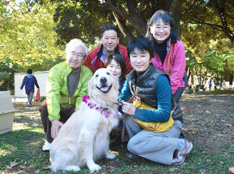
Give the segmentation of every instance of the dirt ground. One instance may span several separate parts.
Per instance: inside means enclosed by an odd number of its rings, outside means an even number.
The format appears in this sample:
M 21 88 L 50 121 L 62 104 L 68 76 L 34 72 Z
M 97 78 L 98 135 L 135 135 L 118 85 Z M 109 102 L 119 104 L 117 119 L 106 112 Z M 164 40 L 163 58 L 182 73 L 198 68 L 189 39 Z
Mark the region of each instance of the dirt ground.
M 196 145 L 203 148 L 207 149 L 217 149 L 222 146 L 234 146 L 234 133 L 233 129 L 234 125 L 234 94 L 202 95 L 184 94 L 182 98 L 180 103 L 183 111 L 184 111 L 184 125 L 183 131 L 186 137 L 190 140 Z
M 229 146 L 234 146 L 234 133 L 233 129 L 234 125 L 234 94 L 226 94 L 204 95 L 184 94 L 181 99 L 180 104 L 184 114 L 183 119 L 184 117 L 183 132 L 184 136 L 198 146 L 207 149 L 215 149 L 221 146 L 225 145 Z M 28 115 L 32 118 L 27 121 L 33 120 L 35 125 L 35 120 L 37 120 L 37 124 L 41 124 L 40 120 L 38 117 L 39 113 L 38 108 L 41 102 L 34 102 L 34 107 L 30 108 L 27 107 L 27 112 L 25 112 L 25 103 L 19 102 L 14 102 L 14 106 L 17 114 Z
M 216 151 L 219 155 L 220 150 L 228 148 L 234 148 L 234 133 L 233 129 L 234 125 L 234 94 L 226 94 L 204 95 L 184 94 L 181 99 L 180 104 L 183 111 L 184 115 L 183 133 L 186 139 L 190 140 L 194 144 L 193 154 L 200 154 L 200 152 L 208 154 L 212 154 Z M 40 116 L 38 109 L 41 103 L 42 102 L 33 102 L 33 107 L 27 107 L 27 102 L 14 102 L 14 106 L 16 111 L 15 116 L 13 129 L 22 129 L 29 128 L 32 126 L 41 127 L 41 123 Z M 186 173 L 191 173 L 190 170 L 196 170 L 196 168 L 201 169 L 202 173 L 213 173 L 217 168 L 212 169 L 212 167 L 219 166 L 221 162 L 223 164 L 225 162 L 216 161 L 216 158 L 212 161 L 209 156 L 205 159 L 205 164 L 203 164 L 203 161 L 199 159 L 199 155 L 194 155 L 195 160 L 198 159 L 195 164 L 190 164 L 191 168 L 187 167 L 189 171 Z M 103 171 L 116 171 L 122 164 L 120 158 L 118 163 L 111 161 L 103 160 L 98 163 L 103 167 Z M 135 166 L 137 169 L 135 173 L 139 173 L 138 165 L 135 160 L 134 164 L 129 158 L 127 153 L 124 161 L 129 165 L 133 163 L 133 167 L 128 167 L 132 170 Z M 121 152 L 121 148 L 119 148 L 119 139 L 115 143 L 111 144 L 111 149 Z M 175 173 L 179 173 L 185 169 L 185 166 L 181 166 L 176 168 L 169 169 L 172 170 L 179 170 Z M 149 163 L 149 161 L 146 161 L 149 170 L 154 170 L 154 163 Z M 221 168 L 227 169 L 226 168 L 231 166 L 230 162 Z M 49 162 L 45 161 L 43 165 L 47 166 Z M 161 170 L 164 174 L 167 168 Z M 49 157 L 43 157 L 47 159 Z M 173 171 L 169 173 L 174 173 Z M 118 143 L 118 149 L 117 146 Z

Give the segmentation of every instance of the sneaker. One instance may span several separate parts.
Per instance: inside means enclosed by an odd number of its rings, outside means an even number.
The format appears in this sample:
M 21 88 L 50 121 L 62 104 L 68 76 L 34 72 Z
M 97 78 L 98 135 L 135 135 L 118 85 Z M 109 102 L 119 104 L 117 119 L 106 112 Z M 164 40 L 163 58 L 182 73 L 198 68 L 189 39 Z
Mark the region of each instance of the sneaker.
M 184 149 L 183 150 L 179 150 L 177 153 L 176 158 L 175 157 L 172 161 L 172 165 L 175 165 L 184 163 L 186 155 L 190 153 L 193 147 L 193 144 L 192 143 L 187 141 L 186 139 L 185 141 L 186 145 Z
M 32 104 L 28 103 L 28 107 L 32 107 Z
M 45 142 L 42 148 L 42 151 L 49 151 L 51 146 L 51 142 L 50 144 L 46 139 Z

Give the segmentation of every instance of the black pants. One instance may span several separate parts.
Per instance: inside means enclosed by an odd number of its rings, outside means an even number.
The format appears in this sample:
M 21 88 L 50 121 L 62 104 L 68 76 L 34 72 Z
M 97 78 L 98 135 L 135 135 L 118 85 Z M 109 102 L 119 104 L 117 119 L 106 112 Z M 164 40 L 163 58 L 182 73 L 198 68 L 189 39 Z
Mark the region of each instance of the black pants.
M 53 138 L 51 136 L 51 129 L 52 125 L 51 122 L 48 117 L 48 113 L 47 104 L 45 100 L 40 107 L 39 110 L 41 114 L 41 119 L 45 134 L 46 134 L 46 140 L 51 143 L 53 140 Z M 70 117 L 74 112 L 75 110 L 75 106 L 74 106 L 70 108 L 66 108 L 60 107 L 60 120 L 58 121 L 62 121 L 60 122 L 65 123 Z
M 184 75 L 183 80 L 185 84 L 185 87 L 179 87 L 175 93 L 173 94 L 173 98 L 178 104 L 179 102 L 179 101 L 181 97 L 181 96 L 188 85 L 188 77 L 185 71 Z
M 177 90 L 172 96 L 175 101 L 175 102 L 179 103 L 179 101 L 183 93 L 186 88 L 187 87 L 179 87 Z

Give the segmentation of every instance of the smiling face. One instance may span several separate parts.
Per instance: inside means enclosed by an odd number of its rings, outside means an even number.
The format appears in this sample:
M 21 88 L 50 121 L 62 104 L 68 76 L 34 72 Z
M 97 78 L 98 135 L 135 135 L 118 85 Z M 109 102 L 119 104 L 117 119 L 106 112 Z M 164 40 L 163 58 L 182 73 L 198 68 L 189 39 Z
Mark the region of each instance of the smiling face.
M 103 34 L 103 35 L 101 39 L 101 41 L 104 47 L 104 50 L 107 56 L 112 54 L 117 46 L 119 42 L 119 37 L 118 39 L 117 32 L 114 30 L 106 30 Z
M 111 72 L 112 72 L 113 75 L 119 77 L 121 76 L 121 72 L 122 73 L 120 64 L 118 64 L 113 58 L 110 63 L 107 67 L 107 69 Z
M 95 90 L 105 94 L 109 93 L 110 90 L 112 90 L 112 88 L 116 88 L 116 81 L 118 85 L 118 82 L 117 77 L 113 75 L 110 71 L 105 68 L 101 68 L 96 71 L 89 83 L 89 91 L 91 91 L 91 88 L 95 88 Z
M 171 32 L 171 28 L 169 23 L 165 23 L 161 20 L 163 19 L 159 19 L 151 26 L 150 27 L 150 32 L 158 43 L 162 43 L 170 36 Z
M 130 62 L 133 69 L 138 73 L 140 73 L 146 71 L 149 66 L 151 62 L 150 57 L 150 53 L 146 51 L 141 51 L 137 49 L 134 49 L 134 51 L 130 53 Z
M 112 73 L 105 68 L 100 68 L 94 73 L 93 77 L 89 80 L 88 85 L 88 94 L 90 97 L 92 101 L 96 103 L 96 105 L 103 106 L 103 107 L 106 105 L 112 104 L 117 101 L 118 95 L 119 84 L 118 79 L 116 76 L 112 75 Z
M 85 50 L 83 46 L 79 45 L 75 45 L 71 47 L 66 54 L 66 58 L 67 62 L 72 69 L 74 71 L 78 70 L 81 66 L 83 63 L 85 55 Z

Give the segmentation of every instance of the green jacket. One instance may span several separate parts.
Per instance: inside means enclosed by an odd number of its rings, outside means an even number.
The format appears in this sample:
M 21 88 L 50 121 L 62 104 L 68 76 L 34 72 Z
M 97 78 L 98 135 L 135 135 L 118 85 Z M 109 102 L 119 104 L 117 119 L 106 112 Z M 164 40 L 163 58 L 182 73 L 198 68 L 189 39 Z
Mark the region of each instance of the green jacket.
M 66 61 L 61 63 L 60 63 L 51 68 L 48 77 L 46 87 L 47 93 L 46 95 L 47 105 L 49 116 L 49 120 L 51 121 L 56 119 L 60 120 L 60 106 L 67 107 L 67 108 L 71 107 L 75 105 L 77 108 L 82 101 L 82 97 L 83 95 L 87 95 L 88 83 L 88 82 L 91 78 L 93 74 L 92 73 L 90 69 L 83 65 L 81 67 L 80 78 L 79 82 L 78 87 L 72 97 L 69 97 L 69 95 L 67 87 L 67 78 L 70 73 L 71 73 L 72 69 L 67 63 Z

